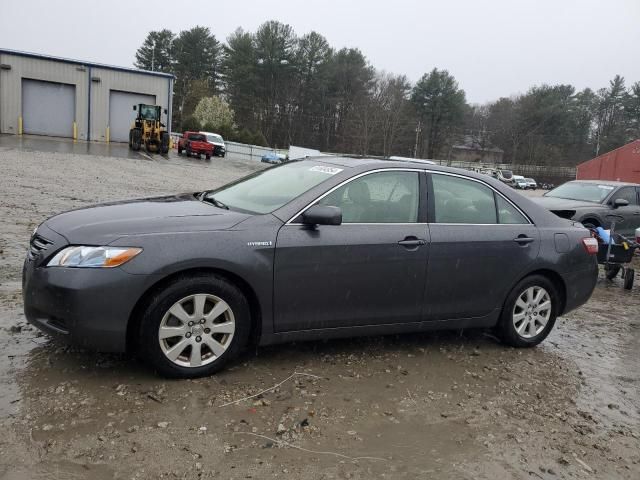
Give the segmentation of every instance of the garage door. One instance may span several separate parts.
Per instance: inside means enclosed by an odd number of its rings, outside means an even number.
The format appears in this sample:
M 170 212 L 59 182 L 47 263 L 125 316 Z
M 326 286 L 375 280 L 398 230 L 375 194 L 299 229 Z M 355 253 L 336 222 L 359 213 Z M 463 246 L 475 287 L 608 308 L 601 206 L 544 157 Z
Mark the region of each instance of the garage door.
M 75 119 L 75 85 L 26 79 L 22 79 L 22 102 L 23 132 L 29 134 L 46 135 L 64 137 L 73 137 L 73 123 Z
M 141 103 L 155 105 L 155 96 L 147 95 L 111 90 L 109 101 L 109 116 L 110 140 L 116 142 L 128 142 L 129 138 L 129 131 L 138 111 L 133 111 L 133 106 Z

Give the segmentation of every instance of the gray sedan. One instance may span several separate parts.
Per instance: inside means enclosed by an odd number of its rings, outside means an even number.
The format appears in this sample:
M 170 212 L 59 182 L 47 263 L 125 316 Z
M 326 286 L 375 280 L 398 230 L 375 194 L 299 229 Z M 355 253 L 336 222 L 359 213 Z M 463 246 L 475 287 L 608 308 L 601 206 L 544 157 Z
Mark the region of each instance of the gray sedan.
M 535 202 L 561 217 L 578 221 L 589 227 L 596 227 L 600 226 L 608 228 L 615 216 L 616 222 L 615 231 L 626 236 L 633 236 L 636 228 L 640 227 L 640 185 L 631 183 L 593 180 L 577 180 L 568 182 L 548 192 L 542 197 L 533 199 Z
M 322 157 L 288 163 L 267 169 L 215 190 L 99 205 L 57 215 L 41 224 L 33 234 L 23 273 L 24 310 L 30 322 L 45 331 L 79 345 L 105 351 L 134 350 L 161 374 L 174 377 L 192 377 L 210 374 L 222 368 L 250 343 L 269 344 L 286 341 L 474 327 L 493 327 L 506 344 L 518 347 L 535 346 L 549 334 L 557 317 L 588 301 L 597 279 L 596 242 L 581 225 L 560 218 L 524 198 L 500 182 L 480 174 L 416 162 Z

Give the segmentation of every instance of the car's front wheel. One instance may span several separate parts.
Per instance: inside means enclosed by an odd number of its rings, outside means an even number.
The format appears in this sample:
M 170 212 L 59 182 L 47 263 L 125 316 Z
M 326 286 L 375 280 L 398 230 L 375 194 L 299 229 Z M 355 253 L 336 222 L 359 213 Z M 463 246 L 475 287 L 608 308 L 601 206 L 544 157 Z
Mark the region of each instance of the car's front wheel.
M 250 310 L 246 299 L 242 293 L 235 285 L 216 275 L 199 275 L 180 278 L 169 285 L 152 298 L 141 322 L 139 349 L 142 358 L 162 375 L 175 378 L 190 378 L 210 375 L 220 370 L 241 351 L 248 341 L 250 329 Z
M 504 305 L 498 327 L 499 335 L 504 342 L 515 347 L 531 347 L 537 345 L 545 339 L 555 324 L 559 303 L 559 298 L 556 288 L 548 278 L 540 275 L 532 275 L 520 281 L 509 294 Z

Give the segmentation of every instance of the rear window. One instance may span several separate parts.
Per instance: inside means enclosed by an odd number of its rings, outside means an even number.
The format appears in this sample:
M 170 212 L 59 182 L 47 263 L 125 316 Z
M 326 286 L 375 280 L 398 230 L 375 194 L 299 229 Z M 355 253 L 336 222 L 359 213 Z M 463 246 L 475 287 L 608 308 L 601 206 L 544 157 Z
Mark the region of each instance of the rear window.
M 188 137 L 189 140 L 196 141 L 206 141 L 206 139 L 204 135 L 200 134 L 190 134 Z

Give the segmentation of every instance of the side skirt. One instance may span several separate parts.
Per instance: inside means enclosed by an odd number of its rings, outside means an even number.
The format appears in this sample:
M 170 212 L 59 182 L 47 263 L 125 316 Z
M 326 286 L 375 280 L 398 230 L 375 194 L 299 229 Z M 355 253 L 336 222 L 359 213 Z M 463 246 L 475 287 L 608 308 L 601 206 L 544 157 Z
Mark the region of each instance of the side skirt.
M 267 345 L 297 341 L 306 341 L 363 336 L 371 336 L 453 329 L 482 328 L 489 328 L 495 326 L 501 313 L 499 309 L 486 316 L 462 319 L 427 321 L 397 324 L 367 325 L 363 326 L 305 330 L 265 334 L 260 337 L 259 345 Z

